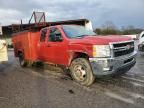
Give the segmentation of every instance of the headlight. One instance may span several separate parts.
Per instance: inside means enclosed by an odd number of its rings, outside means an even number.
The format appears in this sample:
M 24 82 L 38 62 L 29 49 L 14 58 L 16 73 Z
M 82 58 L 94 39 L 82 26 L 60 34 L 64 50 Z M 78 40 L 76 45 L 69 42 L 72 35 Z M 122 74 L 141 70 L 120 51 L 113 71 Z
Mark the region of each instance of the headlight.
M 108 45 L 93 45 L 93 57 L 110 57 L 110 46 Z

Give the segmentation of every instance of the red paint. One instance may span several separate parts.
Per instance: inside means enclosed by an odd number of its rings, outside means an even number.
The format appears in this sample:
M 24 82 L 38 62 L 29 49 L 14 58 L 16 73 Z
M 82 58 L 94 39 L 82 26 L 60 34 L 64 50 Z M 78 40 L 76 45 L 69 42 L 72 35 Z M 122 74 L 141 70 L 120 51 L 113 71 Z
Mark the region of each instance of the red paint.
M 83 38 L 79 39 L 69 39 L 65 34 L 61 26 L 60 25 L 56 26 L 53 27 L 57 27 L 60 30 L 63 40 L 62 42 L 50 42 L 48 41 L 49 33 L 49 28 L 46 35 L 46 37 L 45 42 L 40 42 L 40 32 L 41 31 L 37 32 L 26 31 L 14 34 L 13 35 L 12 39 L 14 47 L 15 55 L 17 58 L 18 56 L 18 52 L 22 52 L 24 55 L 25 60 L 33 61 L 40 60 L 46 62 L 63 65 L 68 66 L 69 66 L 70 63 L 73 57 L 77 56 L 80 53 L 84 53 L 88 55 L 90 57 L 92 57 L 92 46 L 95 45 L 107 45 L 111 42 L 115 42 L 126 41 L 131 40 L 131 38 L 119 36 L 97 36 L 95 37 L 91 36 L 87 36 Z

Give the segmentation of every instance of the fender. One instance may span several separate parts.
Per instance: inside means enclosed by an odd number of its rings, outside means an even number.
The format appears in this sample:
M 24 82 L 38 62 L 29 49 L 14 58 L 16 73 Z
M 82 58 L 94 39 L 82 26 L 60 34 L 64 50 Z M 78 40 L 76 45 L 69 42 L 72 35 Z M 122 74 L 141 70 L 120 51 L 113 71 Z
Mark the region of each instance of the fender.
M 82 50 L 69 50 L 69 56 L 68 65 L 69 67 L 73 59 L 77 58 L 78 57 L 84 57 L 89 58 L 90 56 L 86 51 Z
M 18 57 L 19 55 L 19 53 L 23 53 L 24 55 L 24 50 L 22 49 L 17 49 L 15 52 L 15 56 Z
M 89 46 L 84 44 L 78 43 L 69 43 L 68 49 L 70 50 L 68 50 L 69 54 L 68 67 L 70 65 L 72 60 L 78 57 L 85 56 L 89 57 L 88 58 L 92 56 L 91 54 L 92 54 L 91 50 L 92 52 L 92 47 L 89 47 L 92 45 Z

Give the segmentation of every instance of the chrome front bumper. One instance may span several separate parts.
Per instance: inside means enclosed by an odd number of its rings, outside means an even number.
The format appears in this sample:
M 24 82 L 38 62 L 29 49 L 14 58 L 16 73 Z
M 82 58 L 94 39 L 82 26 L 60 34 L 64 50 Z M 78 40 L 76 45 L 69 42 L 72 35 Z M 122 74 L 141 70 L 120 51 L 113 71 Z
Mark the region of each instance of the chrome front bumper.
M 129 69 L 135 65 L 136 61 L 135 57 L 137 52 L 135 51 L 131 54 L 119 57 L 113 58 L 89 58 L 94 75 L 99 76 L 104 76 L 109 75 L 116 74 L 120 73 L 124 71 L 128 71 Z

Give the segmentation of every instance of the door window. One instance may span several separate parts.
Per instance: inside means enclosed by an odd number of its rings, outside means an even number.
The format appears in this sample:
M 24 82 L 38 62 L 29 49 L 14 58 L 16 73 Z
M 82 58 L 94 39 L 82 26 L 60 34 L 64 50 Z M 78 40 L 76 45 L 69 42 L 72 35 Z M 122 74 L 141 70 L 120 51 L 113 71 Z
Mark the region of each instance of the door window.
M 40 38 L 40 42 L 44 42 L 46 38 L 47 29 L 42 29 Z
M 50 28 L 50 34 L 48 40 L 51 42 L 55 42 L 59 40 L 60 39 L 62 39 L 61 33 L 58 28 Z

